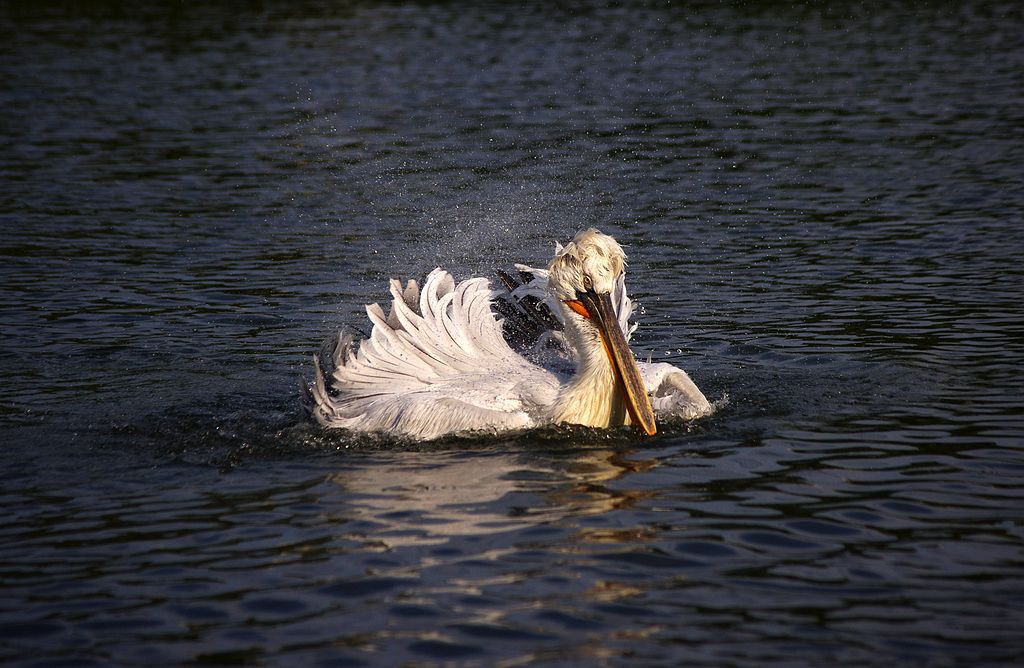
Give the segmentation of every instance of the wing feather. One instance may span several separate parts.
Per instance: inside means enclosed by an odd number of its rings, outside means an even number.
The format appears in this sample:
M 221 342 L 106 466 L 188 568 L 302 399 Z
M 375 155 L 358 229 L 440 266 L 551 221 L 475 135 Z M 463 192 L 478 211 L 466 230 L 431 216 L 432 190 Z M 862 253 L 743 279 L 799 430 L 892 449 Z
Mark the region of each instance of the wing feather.
M 380 431 L 428 439 L 452 433 L 480 430 L 526 428 L 537 424 L 540 407 L 552 404 L 559 385 L 555 375 L 525 360 L 508 346 L 502 334 L 502 327 L 491 311 L 492 292 L 486 278 L 468 279 L 457 284 L 449 273 L 435 268 L 422 283 L 391 281 L 391 309 L 387 316 L 378 304 L 365 308 L 372 327 L 370 336 L 359 341 L 348 331 L 328 341 L 316 360 L 314 382 L 308 389 L 312 413 L 322 425 L 366 431 Z
M 713 412 L 713 406 L 690 378 L 686 372 L 670 364 L 662 362 L 657 363 L 637 362 L 642 378 L 650 396 L 653 409 L 658 417 L 675 417 L 688 420 L 703 416 Z

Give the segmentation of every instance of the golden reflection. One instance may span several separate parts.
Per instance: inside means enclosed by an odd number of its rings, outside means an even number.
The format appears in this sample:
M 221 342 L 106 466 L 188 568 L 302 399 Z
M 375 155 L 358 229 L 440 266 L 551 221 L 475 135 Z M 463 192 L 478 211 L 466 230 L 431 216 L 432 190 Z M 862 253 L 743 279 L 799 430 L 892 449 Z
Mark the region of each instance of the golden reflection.
M 622 529 L 584 529 L 580 531 L 580 539 L 590 543 L 628 543 L 632 544 L 646 542 L 656 538 L 657 532 L 653 529 L 645 527 L 637 527 Z
M 656 459 L 631 459 L 629 451 L 583 448 L 569 452 L 543 452 L 487 453 L 443 452 L 374 454 L 362 466 L 333 473 L 329 479 L 346 490 L 346 507 L 342 517 L 332 518 L 339 522 L 364 521 L 382 525 L 348 535 L 368 547 L 384 550 L 405 545 L 441 545 L 453 537 L 494 534 L 628 507 L 652 492 L 616 488 L 610 483 L 657 466 Z M 636 530 L 586 530 L 582 535 L 596 542 L 628 542 L 638 539 Z
M 600 581 L 595 586 L 590 588 L 585 594 L 587 598 L 597 601 L 604 602 L 615 602 L 641 594 L 645 593 L 646 589 L 633 585 L 625 583 L 613 581 Z

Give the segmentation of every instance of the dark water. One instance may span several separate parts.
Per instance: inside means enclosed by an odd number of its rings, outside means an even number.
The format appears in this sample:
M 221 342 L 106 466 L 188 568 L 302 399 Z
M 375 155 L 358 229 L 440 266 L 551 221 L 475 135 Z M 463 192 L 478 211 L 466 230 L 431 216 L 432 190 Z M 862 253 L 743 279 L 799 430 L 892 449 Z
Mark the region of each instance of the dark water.
M 231 5 L 16 4 L 0 10 L 0 426 L 3 524 L 0 542 L 0 660 L 7 665 L 635 665 L 780 666 L 1013 665 L 1024 655 L 1024 219 L 1024 23 L 1018 3 L 835 4 L 826 10 L 773 3 L 562 9 L 451 4 Z M 591 224 L 617 235 L 631 254 L 630 283 L 644 310 L 637 349 L 686 368 L 711 398 L 730 398 L 715 416 L 641 440 L 632 433 L 561 430 L 496 441 L 411 445 L 321 432 L 301 415 L 298 386 L 320 341 L 344 322 L 360 322 L 360 304 L 382 298 L 387 275 L 415 276 L 441 263 L 462 277 L 514 259 L 544 263 L 554 243 Z

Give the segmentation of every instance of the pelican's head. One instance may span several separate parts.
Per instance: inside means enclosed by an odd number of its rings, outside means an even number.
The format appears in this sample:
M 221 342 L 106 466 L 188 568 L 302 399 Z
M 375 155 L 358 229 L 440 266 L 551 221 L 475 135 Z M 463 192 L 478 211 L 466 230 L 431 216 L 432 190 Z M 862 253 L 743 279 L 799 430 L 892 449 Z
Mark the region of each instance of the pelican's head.
M 595 229 L 591 228 L 580 232 L 564 247 L 559 247 L 549 267 L 549 283 L 557 298 L 563 301 L 576 300 L 576 294 L 592 290 L 598 293 L 611 293 L 618 277 L 624 272 L 626 256 L 620 245 L 614 238 Z
M 612 292 L 625 267 L 625 253 L 615 239 L 592 228 L 579 232 L 566 247 L 559 247 L 549 266 L 549 286 L 555 297 L 577 316 L 576 320 L 581 328 L 593 327 L 599 336 L 612 368 L 617 390 L 621 395 L 633 423 L 640 425 L 650 436 L 656 433 L 654 413 L 634 357 L 628 346 L 611 299 Z

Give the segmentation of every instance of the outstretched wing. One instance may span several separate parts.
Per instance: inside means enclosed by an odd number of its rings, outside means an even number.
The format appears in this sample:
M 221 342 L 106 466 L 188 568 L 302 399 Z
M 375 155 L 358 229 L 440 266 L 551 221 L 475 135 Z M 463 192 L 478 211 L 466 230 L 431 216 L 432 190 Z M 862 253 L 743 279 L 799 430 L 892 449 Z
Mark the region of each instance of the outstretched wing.
M 530 363 L 510 348 L 502 335 L 502 326 L 491 311 L 492 292 L 485 278 L 470 279 L 457 284 L 447 272 L 435 268 L 421 286 L 410 280 L 404 288 L 397 280 L 391 280 L 392 309 L 386 316 L 377 303 L 365 308 L 373 327 L 370 337 L 359 342 L 349 331 L 328 342 L 316 358 L 316 381 L 310 389 L 310 410 L 322 425 L 364 431 L 377 431 L 429 439 L 447 434 L 481 430 L 526 428 L 536 424 L 539 408 L 553 402 L 559 384 L 556 376 Z

